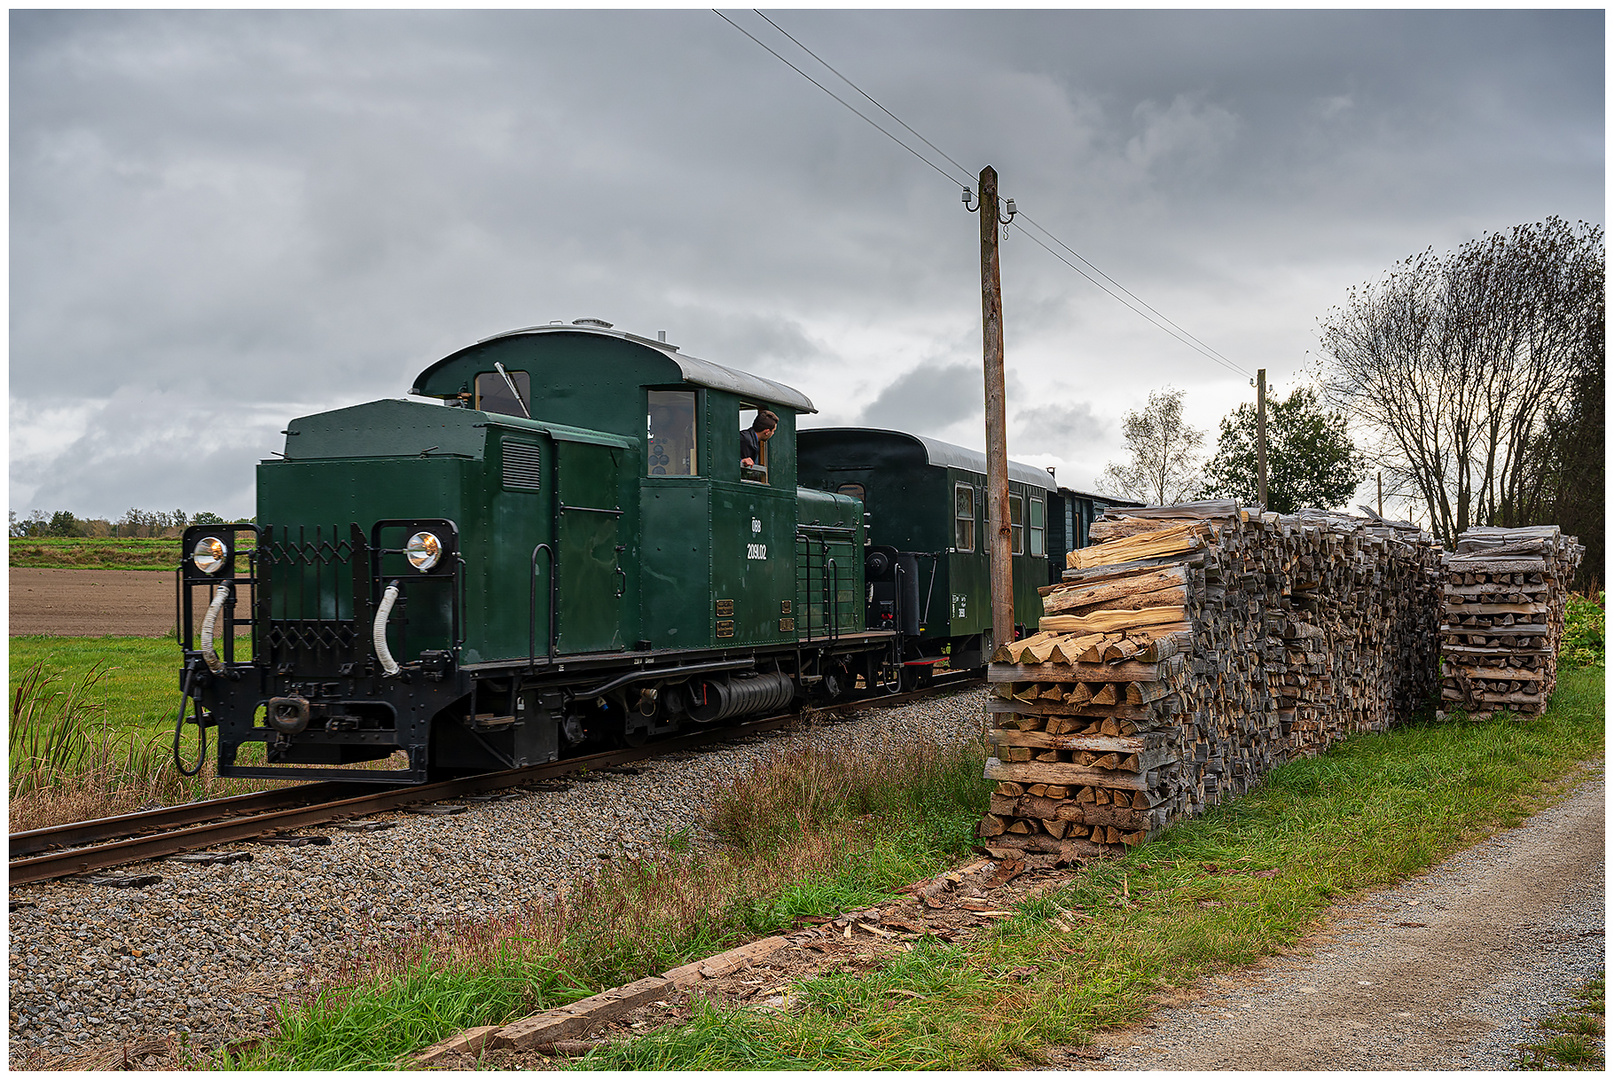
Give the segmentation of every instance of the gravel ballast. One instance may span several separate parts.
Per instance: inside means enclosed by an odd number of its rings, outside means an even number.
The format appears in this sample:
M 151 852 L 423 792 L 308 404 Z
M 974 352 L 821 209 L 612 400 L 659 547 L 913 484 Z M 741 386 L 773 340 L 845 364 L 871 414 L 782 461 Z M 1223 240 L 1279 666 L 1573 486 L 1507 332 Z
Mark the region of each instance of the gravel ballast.
M 219 849 L 251 852 L 252 860 L 205 867 L 166 861 L 125 868 L 124 873 L 161 874 L 162 882 L 141 888 L 115 888 L 68 880 L 10 889 L 10 1056 L 12 1067 L 41 1067 L 63 1058 L 173 1036 L 204 1048 L 270 1033 L 273 1004 L 307 985 L 311 971 L 349 951 L 358 935 L 368 939 L 469 918 L 508 915 L 577 876 L 595 873 L 604 861 L 664 851 L 669 838 L 682 833 L 700 843 L 711 795 L 774 753 L 804 744 L 827 748 L 870 748 L 899 732 L 903 741 L 946 743 L 979 736 L 983 726 L 984 689 L 947 694 L 905 706 L 864 711 L 848 719 L 825 719 L 801 733 L 759 737 L 639 763 L 634 773 L 606 771 L 569 781 L 569 790 L 538 791 L 518 800 L 468 804 L 467 813 L 438 817 L 395 811 L 368 820 L 394 823 L 384 831 L 307 830 L 329 836 L 329 845 L 292 847 L 239 844 Z

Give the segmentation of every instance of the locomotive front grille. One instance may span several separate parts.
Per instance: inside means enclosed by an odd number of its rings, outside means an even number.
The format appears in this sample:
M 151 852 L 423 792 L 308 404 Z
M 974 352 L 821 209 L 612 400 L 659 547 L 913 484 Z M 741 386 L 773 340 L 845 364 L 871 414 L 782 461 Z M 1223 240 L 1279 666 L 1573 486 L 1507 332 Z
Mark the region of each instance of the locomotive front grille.
M 259 547 L 259 564 L 266 584 L 260 595 L 259 625 L 267 662 L 274 668 L 306 674 L 334 674 L 351 665 L 364 663 L 368 656 L 364 632 L 370 609 L 367 545 L 362 531 L 354 523 L 345 527 L 265 527 Z
M 321 620 L 277 620 L 270 621 L 268 628 L 268 641 L 271 655 L 279 655 L 284 651 L 288 651 L 349 660 L 357 656 L 360 637 L 357 627 L 351 621 Z

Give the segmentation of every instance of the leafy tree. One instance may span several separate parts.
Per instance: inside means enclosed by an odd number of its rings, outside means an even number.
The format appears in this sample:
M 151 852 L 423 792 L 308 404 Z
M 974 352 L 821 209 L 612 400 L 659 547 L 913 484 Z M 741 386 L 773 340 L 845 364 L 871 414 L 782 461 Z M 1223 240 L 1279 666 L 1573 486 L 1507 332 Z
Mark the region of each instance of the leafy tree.
M 206 511 L 199 512 L 191 518 L 190 524 L 195 525 L 203 525 L 222 524 L 226 523 L 225 519 L 216 514 Z
M 1541 511 L 1536 497 L 1550 465 L 1555 410 L 1576 396 L 1576 385 L 1594 371 L 1601 382 L 1604 261 L 1603 227 L 1553 218 L 1482 237 L 1443 257 L 1427 251 L 1398 263 L 1383 281 L 1353 288 L 1345 305 L 1330 312 L 1321 322 L 1327 398 L 1375 438 L 1394 482 L 1403 478 L 1425 503 L 1432 529 L 1448 544 L 1474 524 L 1524 523 Z M 1594 422 L 1600 432 L 1601 412 L 1589 407 L 1563 421 L 1589 432 Z M 1598 514 L 1595 541 L 1601 551 L 1601 518 Z
M 31 512 L 29 517 L 19 522 L 14 511 L 10 512 L 9 523 L 10 535 L 15 538 L 47 536 L 49 525 L 49 521 L 40 510 L 36 509 Z
M 1184 391 L 1168 388 L 1152 392 L 1144 408 L 1126 414 L 1123 420 L 1123 433 L 1131 459 L 1124 462 L 1108 464 L 1100 479 L 1119 494 L 1155 505 L 1165 505 L 1186 500 L 1199 484 L 1199 451 L 1206 433 L 1186 424 L 1183 418 Z
M 1285 401 L 1269 400 L 1267 423 L 1268 510 L 1289 514 L 1306 507 L 1333 508 L 1347 500 L 1366 475 L 1366 463 L 1347 433 L 1345 415 L 1323 409 L 1316 389 L 1300 386 Z M 1256 403 L 1244 403 L 1222 419 L 1217 449 L 1206 467 L 1206 481 L 1199 498 L 1235 498 L 1245 505 L 1256 505 L 1259 495 Z
M 70 537 L 80 534 L 79 523 L 71 511 L 59 510 L 52 515 L 46 530 L 49 535 L 55 537 Z

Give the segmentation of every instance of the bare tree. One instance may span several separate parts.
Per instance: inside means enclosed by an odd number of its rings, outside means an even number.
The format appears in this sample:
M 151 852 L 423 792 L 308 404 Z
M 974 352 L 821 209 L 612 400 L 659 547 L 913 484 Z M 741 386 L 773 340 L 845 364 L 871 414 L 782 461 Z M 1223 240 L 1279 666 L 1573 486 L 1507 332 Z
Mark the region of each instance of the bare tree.
M 1346 305 L 1331 311 L 1321 322 L 1327 398 L 1378 438 L 1392 472 L 1408 479 L 1426 505 L 1432 529 L 1447 543 L 1473 525 L 1517 522 L 1540 470 L 1541 438 L 1550 410 L 1569 395 L 1583 366 L 1588 320 L 1601 319 L 1603 228 L 1582 223 L 1573 228 L 1557 217 L 1479 238 L 1443 258 L 1428 250 L 1395 266 L 1384 280 L 1351 289 Z
M 1189 499 L 1200 484 L 1199 450 L 1204 441 L 1205 432 L 1187 425 L 1182 417 L 1184 392 L 1168 388 L 1151 393 L 1147 403 L 1142 409 L 1127 413 L 1123 420 L 1123 432 L 1130 458 L 1126 462 L 1108 464 L 1100 480 L 1119 494 L 1155 505 L 1165 505 Z

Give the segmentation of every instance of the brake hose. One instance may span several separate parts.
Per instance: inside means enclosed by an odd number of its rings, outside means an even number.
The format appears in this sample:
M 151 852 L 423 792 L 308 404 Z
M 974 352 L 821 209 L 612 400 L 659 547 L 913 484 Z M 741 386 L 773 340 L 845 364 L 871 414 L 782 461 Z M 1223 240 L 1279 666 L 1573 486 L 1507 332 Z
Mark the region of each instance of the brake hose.
M 181 700 L 175 726 L 173 744 L 173 754 L 176 768 L 182 776 L 190 777 L 195 776 L 201 771 L 206 759 L 206 728 L 202 724 L 198 715 L 196 724 L 199 734 L 199 752 L 196 766 L 192 769 L 186 769 L 180 754 L 180 741 L 188 704 L 192 701 L 191 694 L 192 681 L 196 670 L 193 664 L 187 666 Z
M 215 625 L 219 614 L 230 594 L 229 584 L 220 584 L 216 590 L 212 601 L 202 623 L 200 634 L 202 655 L 210 670 L 216 673 L 222 672 L 224 666 L 214 647 L 214 637 Z

